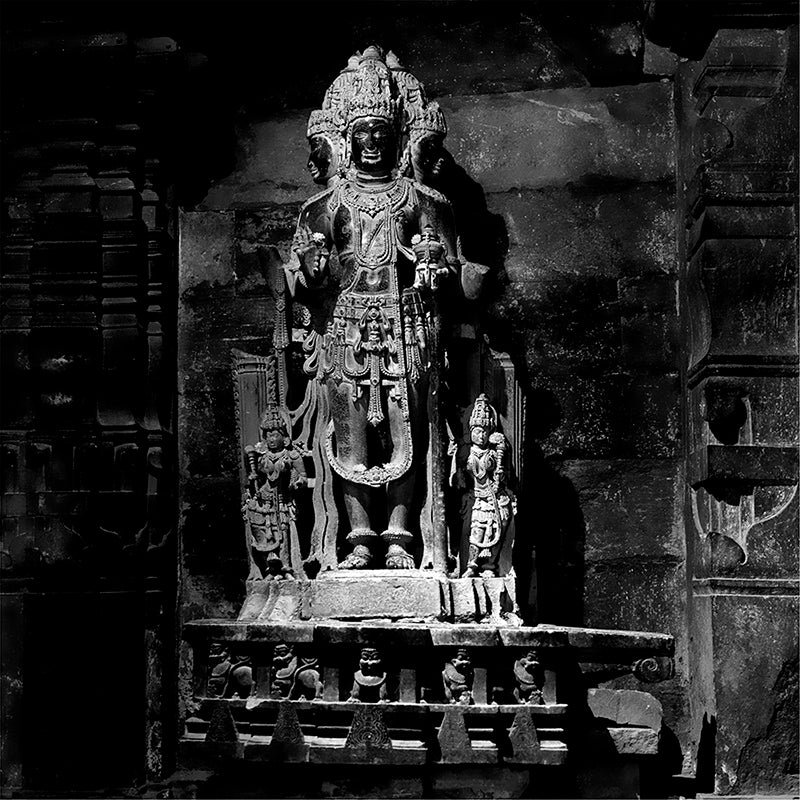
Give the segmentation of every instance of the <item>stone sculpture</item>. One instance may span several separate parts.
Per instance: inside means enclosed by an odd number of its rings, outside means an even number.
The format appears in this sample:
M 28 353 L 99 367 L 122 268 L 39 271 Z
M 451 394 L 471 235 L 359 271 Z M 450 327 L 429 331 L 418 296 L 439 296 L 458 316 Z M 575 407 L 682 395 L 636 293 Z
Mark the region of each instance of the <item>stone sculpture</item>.
M 544 684 L 544 671 L 538 659 L 538 655 L 535 650 L 531 650 L 515 661 L 513 670 L 516 684 L 512 694 L 518 703 L 532 705 L 545 705 L 542 689 Z
M 387 684 L 387 674 L 383 666 L 382 658 L 378 650 L 373 648 L 363 648 L 360 655 L 359 668 L 354 674 L 354 682 L 348 702 L 367 702 L 372 703 L 379 702 L 384 703 L 389 701 L 389 696 Z
M 470 705 L 474 703 L 472 690 L 474 678 L 474 673 L 469 653 L 462 647 L 451 660 L 446 664 L 442 674 L 445 698 L 449 704 Z
M 250 695 L 253 684 L 252 668 L 249 657 L 234 653 L 224 645 L 219 643 L 211 643 L 209 650 L 209 666 L 208 689 L 209 696 L 225 698 L 235 697 L 246 698 Z
M 353 551 L 338 565 L 342 569 L 361 569 L 375 565 L 379 540 L 386 546 L 385 567 L 395 569 L 413 569 L 411 520 L 418 474 L 428 460 L 434 467 L 434 480 L 428 488 L 431 503 L 442 505 L 443 461 L 437 391 L 443 355 L 442 306 L 477 290 L 475 280 L 462 280 L 452 209 L 443 195 L 400 171 L 434 175 L 435 169 L 423 156 L 431 142 L 440 144 L 447 130 L 437 104 L 427 102 L 420 82 L 401 67 L 394 56 L 372 46 L 354 57 L 326 93 L 322 109 L 313 113 L 307 130 L 312 144 L 311 173 L 329 187 L 306 202 L 301 211 L 286 273 L 289 290 L 315 311 L 319 325 L 307 335 L 305 369 L 318 385 L 317 402 L 327 464 L 341 482 L 350 529 L 345 536 Z M 443 569 L 446 535 L 441 507 L 431 514 L 432 524 L 419 530 L 424 552 L 438 551 L 439 567 Z M 330 563 L 330 539 L 317 544 L 321 563 Z
M 275 645 L 270 673 L 270 695 L 276 699 L 299 699 L 312 700 L 321 698 L 323 687 L 317 658 L 312 656 L 296 655 L 292 646 L 282 643 Z
M 505 541 L 509 527 L 516 510 L 516 498 L 507 485 L 505 462 L 508 443 L 504 435 L 497 430 L 497 413 L 489 403 L 485 394 L 481 394 L 476 400 L 469 420 L 470 446 L 462 472 L 466 474 L 466 485 L 470 487 L 473 499 L 468 538 L 468 563 L 462 577 L 493 576 L 498 573 L 498 559 L 503 546 L 512 544 Z
M 245 492 L 243 507 L 250 557 L 250 579 L 267 578 L 293 578 L 290 551 L 293 545 L 297 549 L 295 524 L 296 514 L 294 492 L 300 487 L 306 485 L 306 473 L 301 455 L 291 447 L 291 441 L 287 434 L 287 427 L 277 406 L 269 404 L 260 422 L 261 437 L 258 443 L 246 446 L 245 451 L 249 467 L 248 486 Z

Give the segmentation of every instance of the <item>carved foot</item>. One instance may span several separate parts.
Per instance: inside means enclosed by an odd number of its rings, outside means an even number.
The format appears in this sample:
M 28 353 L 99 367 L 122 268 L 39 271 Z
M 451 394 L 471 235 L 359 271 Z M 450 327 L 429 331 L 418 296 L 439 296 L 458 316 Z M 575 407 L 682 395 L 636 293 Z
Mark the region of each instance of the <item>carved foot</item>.
M 401 529 L 394 529 L 390 528 L 382 533 L 381 537 L 388 546 L 386 558 L 386 567 L 392 569 L 412 569 L 415 567 L 413 557 L 404 548 L 412 541 L 412 533 Z
M 414 569 L 414 561 L 412 556 L 406 552 L 404 548 L 398 544 L 390 544 L 386 556 L 386 567 L 390 569 Z
M 474 578 L 478 576 L 478 565 L 470 563 L 467 568 L 464 572 L 461 577 L 464 578 Z
M 353 550 L 343 561 L 339 563 L 338 568 L 347 570 L 356 569 L 364 569 L 368 567 L 372 560 L 372 555 L 369 549 L 363 545 L 356 545 Z

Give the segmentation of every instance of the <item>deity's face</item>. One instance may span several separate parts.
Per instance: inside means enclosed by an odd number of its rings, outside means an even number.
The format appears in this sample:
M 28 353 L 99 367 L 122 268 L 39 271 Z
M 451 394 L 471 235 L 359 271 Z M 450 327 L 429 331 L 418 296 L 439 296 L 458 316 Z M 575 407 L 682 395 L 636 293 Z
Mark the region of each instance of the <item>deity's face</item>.
M 382 673 L 382 663 L 380 655 L 376 650 L 364 649 L 361 654 L 359 665 L 362 674 L 367 675 L 378 675 Z
M 309 137 L 309 141 L 310 151 L 307 166 L 312 178 L 315 183 L 323 184 L 331 177 L 333 170 L 332 165 L 334 158 L 333 148 L 327 137 L 317 133 L 316 135 Z
M 448 152 L 444 149 L 443 142 L 444 137 L 440 134 L 429 134 L 413 142 L 411 148 L 412 162 L 416 178 L 424 182 L 439 179 L 445 167 Z
M 538 664 L 538 656 L 537 651 L 531 650 L 523 657 L 522 661 L 525 666 L 528 667 Z
M 264 431 L 264 441 L 268 449 L 273 452 L 276 452 L 284 447 L 284 438 L 283 433 L 279 430 L 273 429 Z
M 480 426 L 473 426 L 470 431 L 472 443 L 480 447 L 486 447 L 489 439 L 489 432 L 487 428 Z
M 461 671 L 463 671 L 471 667 L 471 661 L 469 655 L 464 651 L 459 651 L 453 659 L 452 663 L 455 667 Z
M 395 133 L 392 127 L 386 120 L 379 118 L 364 118 L 354 123 L 351 133 L 351 140 L 352 162 L 358 170 L 369 175 L 378 176 L 388 175 L 396 164 L 397 150 L 397 142 Z

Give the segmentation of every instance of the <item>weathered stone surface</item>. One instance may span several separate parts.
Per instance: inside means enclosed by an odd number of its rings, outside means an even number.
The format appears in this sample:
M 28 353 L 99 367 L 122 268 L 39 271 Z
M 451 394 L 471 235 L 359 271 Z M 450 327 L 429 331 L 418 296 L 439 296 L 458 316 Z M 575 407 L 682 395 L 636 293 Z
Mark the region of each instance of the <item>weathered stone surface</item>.
M 434 797 L 459 799 L 466 798 L 487 798 L 489 788 L 486 784 L 487 772 L 486 767 L 476 768 L 461 767 L 456 769 L 443 767 L 436 767 L 430 770 L 432 777 L 432 789 Z M 530 782 L 529 771 L 512 768 L 496 768 L 491 770 L 491 797 L 501 799 L 523 797 Z
M 315 582 L 310 598 L 310 614 L 316 618 L 360 619 L 377 618 L 419 618 L 438 619 L 443 615 L 441 582 L 437 575 L 417 576 L 412 573 L 398 576 L 396 572 L 389 571 L 381 575 L 368 575 L 364 570 L 360 574 L 340 572 L 331 577 L 324 576 Z
M 548 400 L 554 407 L 552 418 L 542 421 L 548 424 L 540 445 L 546 456 L 557 454 L 571 458 L 581 457 L 602 458 L 660 458 L 678 455 L 680 421 L 679 382 L 676 374 L 650 377 L 617 373 L 596 377 L 568 376 L 538 377 L 534 383 L 540 395 L 542 406 Z
M 674 191 L 669 184 L 653 183 L 634 185 L 627 187 L 575 186 L 566 177 L 564 189 L 561 183 L 536 190 L 522 190 L 488 194 L 487 203 L 489 210 L 502 216 L 508 234 L 509 250 L 504 266 L 511 282 L 570 278 L 634 276 L 648 274 L 675 274 L 675 235 L 671 223 L 674 212 Z M 670 302 L 674 309 L 674 296 Z
M 684 580 L 684 569 L 678 558 L 665 558 L 645 561 L 621 559 L 588 565 L 586 581 L 587 624 L 623 630 L 648 630 L 668 632 L 677 629 L 683 610 L 681 605 L 672 599 L 681 596 L 680 589 Z
M 444 713 L 441 725 L 438 731 L 437 738 L 441 751 L 441 763 L 471 763 L 474 759 L 473 750 L 466 727 L 462 710 L 455 708 L 447 708 Z
M 508 733 L 509 739 L 512 749 L 512 755 L 503 759 L 508 762 L 525 763 L 537 763 L 541 749 L 538 737 L 529 708 L 521 708 L 516 713 L 511 727 Z
M 596 718 L 609 721 L 616 724 L 649 728 L 657 733 L 660 729 L 662 722 L 662 706 L 650 693 L 627 690 L 590 689 L 587 695 L 587 700 L 589 708 Z
M 724 788 L 743 792 L 758 791 L 758 786 L 769 785 L 776 791 L 797 792 L 797 624 L 798 606 L 797 597 L 773 598 L 717 595 L 695 601 L 709 604 L 714 630 L 714 685 L 717 708 L 717 774 L 730 777 L 722 780 Z
M 233 274 L 234 241 L 233 236 L 234 217 L 232 213 L 223 211 L 216 212 L 183 212 L 180 217 L 182 249 L 180 254 L 179 277 L 181 291 L 206 289 L 207 290 L 217 289 L 228 284 L 232 280 Z
M 448 145 L 459 164 L 488 192 L 563 184 L 567 182 L 586 183 L 606 178 L 647 182 L 673 179 L 674 159 L 671 85 L 655 83 L 641 86 L 600 89 L 573 89 L 466 97 L 441 98 L 440 103 L 448 120 Z M 526 141 L 525 149 L 518 146 L 520 141 Z
M 686 552 L 682 519 L 682 500 L 679 467 L 676 460 L 640 459 L 617 459 L 613 460 L 568 460 L 561 463 L 560 473 L 572 483 L 578 495 L 586 526 L 584 557 L 587 563 L 628 558 L 656 558 L 668 556 L 681 560 Z

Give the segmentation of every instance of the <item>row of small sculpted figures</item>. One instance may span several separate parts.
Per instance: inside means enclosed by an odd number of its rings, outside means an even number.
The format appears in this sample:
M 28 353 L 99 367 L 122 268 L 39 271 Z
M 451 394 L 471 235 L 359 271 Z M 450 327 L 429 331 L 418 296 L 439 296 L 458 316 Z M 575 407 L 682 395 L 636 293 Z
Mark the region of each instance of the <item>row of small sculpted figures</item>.
M 291 645 L 277 644 L 274 650 L 270 673 L 270 696 L 275 699 L 308 700 L 322 699 L 323 687 L 319 662 L 314 656 L 296 655 Z M 253 684 L 252 667 L 248 657 L 238 657 L 222 645 L 212 645 L 208 691 L 211 696 L 247 698 L 250 694 Z M 387 677 L 380 650 L 365 647 L 361 651 L 358 668 L 355 672 L 348 702 L 391 702 Z M 473 694 L 474 671 L 468 650 L 462 648 L 445 664 L 441 674 L 445 700 L 452 704 L 470 705 L 474 703 Z M 515 683 L 512 693 L 516 704 L 544 705 L 543 693 L 544 671 L 534 650 L 530 650 L 514 662 L 513 671 Z M 422 702 L 426 702 L 424 689 Z

